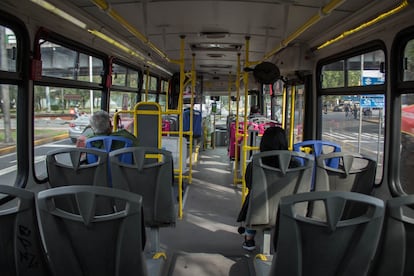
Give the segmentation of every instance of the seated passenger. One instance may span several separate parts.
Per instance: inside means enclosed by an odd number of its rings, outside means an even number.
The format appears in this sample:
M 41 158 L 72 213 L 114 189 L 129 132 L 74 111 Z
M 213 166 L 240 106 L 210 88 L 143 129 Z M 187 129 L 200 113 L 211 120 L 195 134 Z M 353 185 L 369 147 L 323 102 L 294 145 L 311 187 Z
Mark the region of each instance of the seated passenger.
M 276 150 L 288 150 L 288 143 L 285 132 L 282 128 L 278 127 L 268 127 L 265 131 L 261 139 L 260 146 L 260 152 Z M 243 243 L 243 248 L 247 250 L 251 251 L 255 249 L 255 242 L 254 238 L 257 231 L 250 229 L 246 229 L 245 232 L 243 226 L 238 230 L 241 234 L 245 233 L 245 240 Z M 241 222 L 245 221 L 247 213 L 248 208 L 249 196 L 249 192 L 246 197 L 237 219 L 237 222 Z M 252 171 L 253 167 L 251 161 L 246 168 L 245 177 L 246 187 L 250 190 L 252 186 Z M 279 168 L 279 159 L 272 156 L 262 158 L 263 164 L 274 167 Z M 288 167 L 297 167 L 300 165 L 298 160 L 292 159 Z
M 130 139 L 132 142 L 133 146 L 138 146 L 138 139 L 131 133 L 124 129 L 120 129 L 116 131 L 112 132 L 112 124 L 108 112 L 101 110 L 94 113 L 90 120 L 90 125 L 92 129 L 94 134 L 88 137 L 89 138 L 100 136 L 119 136 Z M 120 141 L 114 141 L 111 150 L 119 149 L 124 147 L 124 144 Z M 99 148 L 103 148 L 102 142 L 96 140 L 93 144 L 94 147 Z

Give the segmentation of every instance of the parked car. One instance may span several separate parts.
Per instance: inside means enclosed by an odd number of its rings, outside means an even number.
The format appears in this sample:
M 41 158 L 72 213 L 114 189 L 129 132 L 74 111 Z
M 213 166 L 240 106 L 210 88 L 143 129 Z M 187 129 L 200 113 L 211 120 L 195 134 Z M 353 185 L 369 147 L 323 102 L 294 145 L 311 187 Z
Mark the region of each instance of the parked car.
M 333 111 L 336 112 L 340 112 L 344 111 L 344 104 L 340 104 L 335 106 L 334 105 Z
M 78 138 L 83 132 L 86 126 L 87 127 L 89 124 L 89 116 L 87 115 L 83 115 L 81 116 L 80 116 L 76 119 L 72 120 L 69 124 L 69 126 L 68 133 L 70 138 L 73 143 L 76 143 Z

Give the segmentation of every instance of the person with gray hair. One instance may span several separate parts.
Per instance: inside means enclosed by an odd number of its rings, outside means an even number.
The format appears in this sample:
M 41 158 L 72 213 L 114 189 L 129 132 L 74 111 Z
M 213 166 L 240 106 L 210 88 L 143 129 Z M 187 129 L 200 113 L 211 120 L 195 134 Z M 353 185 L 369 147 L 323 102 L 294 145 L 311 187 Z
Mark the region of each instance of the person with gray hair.
M 90 125 L 94 133 L 93 135 L 87 138 L 90 138 L 98 136 L 119 136 L 130 139 L 134 147 L 139 145 L 138 140 L 133 134 L 124 129 L 120 129 L 116 131 L 112 132 L 112 125 L 111 121 L 110 116 L 107 112 L 103 110 L 99 110 L 93 114 L 90 119 Z M 115 141 L 112 145 L 112 150 L 118 149 L 123 147 L 123 144 L 119 141 Z M 101 141 L 95 141 L 94 147 L 101 148 L 103 147 Z
M 90 121 L 90 125 L 95 135 L 110 135 L 112 132 L 112 128 L 109 114 L 105 111 L 101 110 L 96 112 L 91 116 Z

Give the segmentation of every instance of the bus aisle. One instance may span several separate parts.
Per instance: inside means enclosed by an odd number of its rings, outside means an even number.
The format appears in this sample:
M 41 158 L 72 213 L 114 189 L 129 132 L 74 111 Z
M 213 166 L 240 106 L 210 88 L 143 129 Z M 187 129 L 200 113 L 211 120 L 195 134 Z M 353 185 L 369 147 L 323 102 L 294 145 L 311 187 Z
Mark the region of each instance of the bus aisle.
M 200 152 L 199 162 L 193 166 L 193 183 L 188 185 L 184 196 L 183 219 L 177 221 L 175 228 L 161 228 L 160 233 L 160 239 L 161 247 L 167 252 L 168 270 L 162 275 L 177 276 L 194 276 L 226 275 L 235 276 L 254 275 L 252 259 L 258 252 L 257 250 L 250 253 L 242 248 L 243 237 L 237 233 L 238 224 L 236 220 L 241 204 L 241 189 L 233 185 L 233 177 L 227 152 L 227 147 L 217 147 L 213 149 L 208 149 Z

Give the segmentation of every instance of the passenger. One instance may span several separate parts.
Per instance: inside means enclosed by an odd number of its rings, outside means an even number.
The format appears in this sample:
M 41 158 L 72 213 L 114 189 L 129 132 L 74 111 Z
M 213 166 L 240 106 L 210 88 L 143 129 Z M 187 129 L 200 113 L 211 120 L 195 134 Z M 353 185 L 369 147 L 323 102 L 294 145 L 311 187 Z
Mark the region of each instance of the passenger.
M 261 108 L 257 105 L 253 105 L 252 107 L 251 105 L 250 111 L 249 118 L 253 118 L 256 117 L 261 116 L 260 109 Z
M 120 129 L 114 132 L 112 130 L 112 124 L 108 112 L 101 110 L 94 113 L 90 120 L 90 125 L 94 133 L 93 135 L 88 137 L 89 138 L 100 136 L 119 136 L 130 139 L 134 147 L 139 145 L 138 140 L 133 134 L 124 129 Z M 112 145 L 112 150 L 119 149 L 124 147 L 123 143 L 119 141 L 114 141 Z M 100 141 L 96 141 L 93 147 L 102 148 L 103 145 L 99 145 Z
M 265 130 L 260 143 L 260 152 L 270 151 L 275 150 L 288 150 L 288 143 L 285 132 L 282 128 L 278 127 L 270 127 Z M 245 234 L 245 240 L 243 243 L 243 248 L 247 250 L 251 251 L 255 249 L 255 242 L 254 238 L 257 231 L 250 229 L 246 229 L 245 232 L 243 227 L 239 228 L 239 233 Z M 249 192 L 246 197 L 237 219 L 237 222 L 241 222 L 245 221 L 247 213 L 248 208 L 249 196 Z M 250 162 L 246 169 L 245 177 L 246 187 L 250 190 L 252 186 L 252 171 L 253 169 L 252 162 Z M 263 164 L 270 166 L 279 167 L 279 162 L 278 158 L 273 156 L 269 156 L 262 159 Z M 290 163 L 289 167 L 295 167 L 299 166 L 299 162 L 293 158 Z

